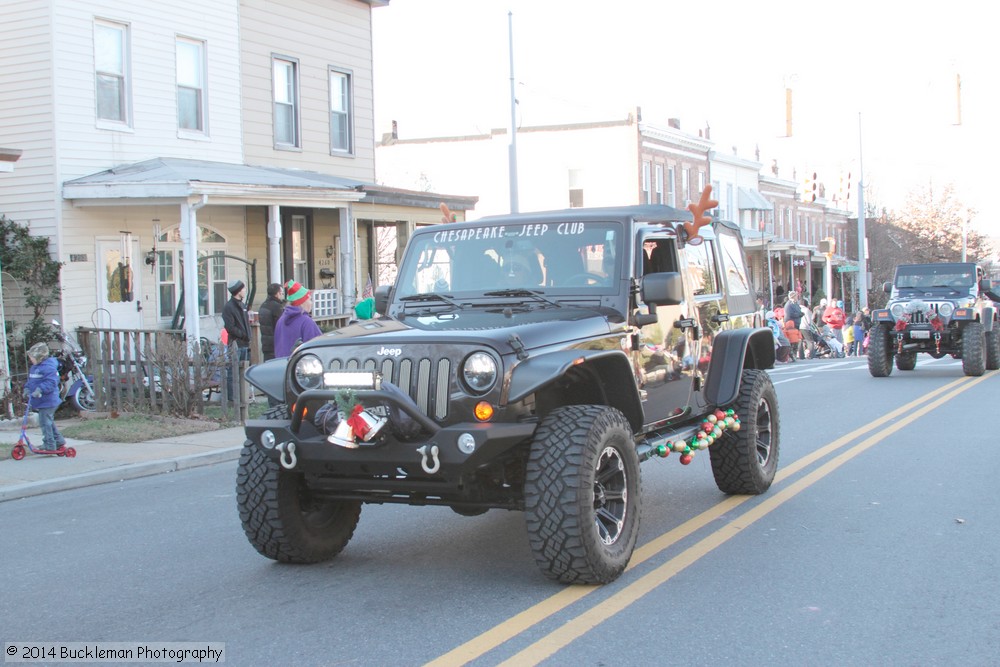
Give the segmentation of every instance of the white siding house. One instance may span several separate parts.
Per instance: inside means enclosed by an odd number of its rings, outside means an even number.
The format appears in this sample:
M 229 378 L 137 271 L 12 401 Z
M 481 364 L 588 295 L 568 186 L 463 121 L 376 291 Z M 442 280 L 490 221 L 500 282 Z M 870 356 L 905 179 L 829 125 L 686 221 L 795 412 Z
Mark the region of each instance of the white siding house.
M 436 200 L 378 187 L 379 205 L 352 210 L 374 185 L 371 11 L 386 0 L 178 0 L 169 4 L 147 0 L 24 0 L 4 3 L 0 39 L 0 145 L 23 151 L 16 173 L 8 174 L 0 191 L 0 212 L 49 240 L 55 258 L 62 263 L 62 299 L 56 316 L 68 327 L 161 328 L 182 323 L 190 338 L 216 335 L 228 280 L 240 277 L 257 292 L 259 305 L 267 284 L 292 278 L 327 289 L 339 309 L 349 309 L 375 261 L 369 257 L 361 267 L 356 254 L 380 225 L 404 239 L 412 226 L 441 220 Z M 448 204 L 462 215 L 474 198 L 451 197 Z M 179 314 L 177 302 L 183 288 L 186 298 Z M 250 265 L 257 265 L 256 280 L 251 284 Z

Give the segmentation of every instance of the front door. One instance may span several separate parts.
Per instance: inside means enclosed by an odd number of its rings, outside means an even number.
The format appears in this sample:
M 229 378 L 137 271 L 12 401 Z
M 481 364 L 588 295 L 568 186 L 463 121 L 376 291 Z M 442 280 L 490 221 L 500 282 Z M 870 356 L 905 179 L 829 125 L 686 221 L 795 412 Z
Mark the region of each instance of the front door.
M 97 247 L 98 298 L 97 303 L 98 308 L 93 317 L 93 326 L 103 328 L 136 329 L 142 328 L 142 294 L 140 280 L 143 272 L 135 265 L 140 254 L 138 241 L 132 240 L 131 260 L 125 261 L 122 256 L 122 242 L 118 239 L 112 240 L 98 240 Z

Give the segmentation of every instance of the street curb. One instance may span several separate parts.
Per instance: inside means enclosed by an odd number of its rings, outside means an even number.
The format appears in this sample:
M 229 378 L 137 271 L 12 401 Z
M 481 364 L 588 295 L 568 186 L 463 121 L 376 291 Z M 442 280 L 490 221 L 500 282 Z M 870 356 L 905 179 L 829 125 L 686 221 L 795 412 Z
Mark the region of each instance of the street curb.
M 48 480 L 15 485 L 0 489 L 0 502 L 107 483 L 116 482 L 226 462 L 238 459 L 242 446 L 203 453 L 126 465 Z

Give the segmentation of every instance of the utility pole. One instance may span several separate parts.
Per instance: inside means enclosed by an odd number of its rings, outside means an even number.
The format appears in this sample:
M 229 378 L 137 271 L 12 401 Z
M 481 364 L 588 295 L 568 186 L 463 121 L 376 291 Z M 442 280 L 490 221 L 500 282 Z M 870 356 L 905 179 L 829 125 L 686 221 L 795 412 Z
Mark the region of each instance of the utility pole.
M 859 305 L 862 309 L 868 307 L 867 283 L 867 245 L 866 241 L 864 191 L 864 173 L 863 168 L 861 112 L 859 112 L 859 170 L 858 187 L 859 191 L 857 199 L 858 205 L 858 260 L 859 264 L 858 275 Z
M 509 181 L 510 203 L 510 213 L 519 213 L 518 194 L 517 163 L 516 136 L 516 102 L 514 68 L 513 34 L 512 21 L 512 12 L 508 10 L 509 36 L 510 78 L 510 102 L 511 108 L 510 113 L 511 117 L 510 130 L 509 159 Z

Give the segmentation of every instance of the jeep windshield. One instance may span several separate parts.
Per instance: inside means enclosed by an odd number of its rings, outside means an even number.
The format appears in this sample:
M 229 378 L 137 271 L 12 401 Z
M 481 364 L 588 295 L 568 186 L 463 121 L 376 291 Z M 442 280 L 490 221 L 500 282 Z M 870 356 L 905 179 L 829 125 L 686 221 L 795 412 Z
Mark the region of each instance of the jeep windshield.
M 955 291 L 967 291 L 976 286 L 976 273 L 975 266 L 970 264 L 944 264 L 904 265 L 897 267 L 894 282 L 894 286 L 899 290 L 912 289 L 923 291 L 938 289 L 947 289 Z
M 395 299 L 402 301 L 422 301 L 419 295 L 445 295 L 454 301 L 511 299 L 517 297 L 539 302 L 563 296 L 596 296 L 615 293 L 619 288 L 616 277 L 622 274 L 622 225 L 614 222 L 569 222 L 507 223 L 492 221 L 488 224 L 466 223 L 450 223 L 422 229 L 415 233 L 410 242 L 396 280 Z

